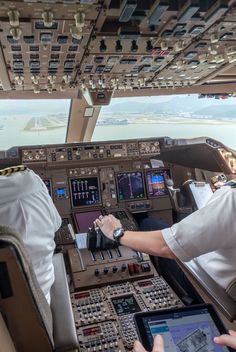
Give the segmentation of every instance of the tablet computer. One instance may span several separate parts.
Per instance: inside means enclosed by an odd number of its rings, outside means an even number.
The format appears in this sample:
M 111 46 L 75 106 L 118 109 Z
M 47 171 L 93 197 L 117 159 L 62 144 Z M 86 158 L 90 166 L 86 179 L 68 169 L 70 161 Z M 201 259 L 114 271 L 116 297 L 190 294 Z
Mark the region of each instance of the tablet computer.
M 215 344 L 212 338 L 228 332 L 227 331 L 212 305 L 206 304 L 199 305 L 154 311 L 137 313 L 134 315 L 134 319 L 139 337 L 141 342 L 147 351 L 151 351 L 152 349 L 154 336 L 158 334 L 162 335 L 164 339 L 164 352 L 228 352 L 234 350 L 227 347 L 223 347 Z

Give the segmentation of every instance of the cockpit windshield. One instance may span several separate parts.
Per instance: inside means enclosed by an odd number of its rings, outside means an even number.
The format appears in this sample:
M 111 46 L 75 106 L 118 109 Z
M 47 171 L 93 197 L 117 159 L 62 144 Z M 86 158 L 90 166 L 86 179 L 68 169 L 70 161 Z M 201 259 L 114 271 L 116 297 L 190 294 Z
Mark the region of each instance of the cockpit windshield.
M 92 139 L 94 141 L 107 139 L 108 140 L 118 139 L 141 138 L 159 136 L 168 136 L 172 138 L 192 138 L 202 136 L 207 136 L 220 141 L 231 148 L 236 149 L 236 99 L 227 95 L 219 94 L 210 96 L 193 94 L 191 95 L 178 95 L 124 98 L 113 98 L 109 106 L 102 107 Z
M 51 144 L 56 143 L 64 143 L 66 140 L 66 136 L 70 107 L 71 101 L 70 99 L 64 100 L 57 100 L 53 99 L 42 100 L 39 99 L 35 100 L 0 100 L 0 149 L 7 149 L 13 146 L 26 145 Z

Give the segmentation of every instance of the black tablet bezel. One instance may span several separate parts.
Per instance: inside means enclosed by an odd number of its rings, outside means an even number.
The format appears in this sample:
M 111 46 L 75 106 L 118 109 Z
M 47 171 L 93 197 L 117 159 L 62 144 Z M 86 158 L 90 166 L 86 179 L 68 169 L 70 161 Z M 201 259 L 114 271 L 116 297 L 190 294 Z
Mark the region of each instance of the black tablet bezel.
M 211 304 L 203 304 L 199 305 L 196 305 L 184 307 L 176 308 L 172 308 L 155 311 L 142 312 L 136 313 L 134 315 L 134 320 L 136 327 L 136 329 L 138 333 L 139 339 L 147 351 L 151 351 L 152 347 L 149 342 L 147 334 L 147 332 L 143 323 L 143 318 L 149 317 L 156 316 L 161 320 L 161 316 L 165 315 L 166 314 L 173 314 L 188 311 L 207 309 L 212 319 L 216 326 L 219 331 L 219 334 L 223 334 L 227 333 L 227 331 L 224 325 L 219 316 L 214 308 Z M 231 348 L 227 347 L 228 351 L 233 352 L 235 352 L 235 350 Z

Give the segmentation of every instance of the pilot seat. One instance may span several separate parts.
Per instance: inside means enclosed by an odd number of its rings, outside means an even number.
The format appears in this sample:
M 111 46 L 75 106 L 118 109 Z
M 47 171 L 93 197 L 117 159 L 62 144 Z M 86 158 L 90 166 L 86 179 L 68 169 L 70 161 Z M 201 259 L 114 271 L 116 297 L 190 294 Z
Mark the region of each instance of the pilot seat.
M 78 344 L 72 309 L 63 256 L 61 253 L 53 255 L 53 261 L 55 273 L 55 280 L 51 290 L 51 305 L 49 306 L 37 280 L 27 253 L 15 230 L 4 226 L 0 226 L 0 316 L 4 321 L 16 350 L 19 352 L 49 352 L 53 351 L 62 352 L 66 351 L 75 352 Z

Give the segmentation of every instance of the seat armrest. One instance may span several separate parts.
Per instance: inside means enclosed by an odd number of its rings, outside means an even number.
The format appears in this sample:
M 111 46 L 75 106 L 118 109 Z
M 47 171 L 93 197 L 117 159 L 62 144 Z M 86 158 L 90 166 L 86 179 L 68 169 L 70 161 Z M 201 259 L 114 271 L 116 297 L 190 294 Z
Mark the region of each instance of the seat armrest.
M 53 285 L 51 289 L 51 307 L 53 319 L 53 333 L 54 337 L 55 351 L 62 352 L 67 351 L 76 350 L 78 346 L 78 342 L 71 303 L 70 294 L 67 279 L 64 261 L 63 254 L 59 253 L 53 256 L 53 261 L 55 276 L 55 280 Z
M 201 268 L 195 260 L 191 260 L 191 261 L 187 263 L 179 262 L 177 263 L 182 267 L 187 269 L 188 273 L 193 277 L 206 293 L 212 301 L 224 315 L 229 321 L 234 321 L 236 318 L 236 303 L 230 295 L 209 276 L 205 270 Z

